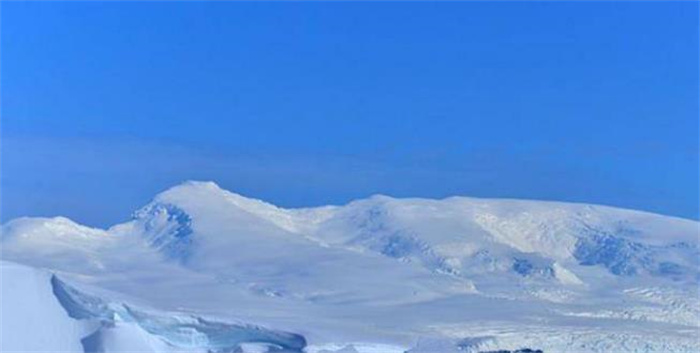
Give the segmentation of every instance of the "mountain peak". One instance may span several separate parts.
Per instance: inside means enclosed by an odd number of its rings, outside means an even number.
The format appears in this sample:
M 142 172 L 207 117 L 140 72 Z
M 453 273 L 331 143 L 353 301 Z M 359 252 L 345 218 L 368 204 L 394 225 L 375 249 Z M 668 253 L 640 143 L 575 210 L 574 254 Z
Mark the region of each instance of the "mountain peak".
M 154 201 L 164 203 L 170 203 L 178 205 L 182 203 L 189 203 L 193 201 L 204 202 L 218 200 L 224 200 L 237 206 L 244 209 L 259 207 L 277 207 L 261 200 L 244 196 L 240 194 L 221 188 L 219 185 L 212 181 L 199 181 L 189 180 L 168 189 L 155 196 Z
M 158 198 L 164 195 L 166 196 L 175 193 L 193 193 L 205 191 L 212 192 L 228 192 L 223 189 L 216 183 L 212 181 L 206 181 L 188 180 L 181 183 L 171 187 L 157 195 L 156 198 Z
M 255 222 L 253 218 L 274 224 L 283 229 L 294 232 L 297 227 L 291 214 L 295 210 L 288 210 L 258 199 L 248 197 L 223 189 L 213 182 L 193 181 L 187 181 L 158 194 L 154 199 L 154 203 L 174 206 L 191 216 L 200 217 L 209 217 L 215 215 L 226 217 L 236 217 L 241 222 Z

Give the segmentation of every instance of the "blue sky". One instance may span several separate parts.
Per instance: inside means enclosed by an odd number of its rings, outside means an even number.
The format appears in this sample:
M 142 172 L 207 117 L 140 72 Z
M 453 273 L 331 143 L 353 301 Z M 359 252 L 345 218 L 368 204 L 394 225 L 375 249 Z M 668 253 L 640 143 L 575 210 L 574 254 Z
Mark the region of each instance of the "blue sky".
M 284 206 L 308 206 L 347 201 L 377 193 L 395 196 L 442 197 L 453 195 L 542 199 L 606 204 L 698 219 L 698 94 L 698 2 L 575 2 L 309 3 L 3 2 L 1 11 L 2 157 L 2 222 L 18 216 L 67 216 L 89 225 L 104 226 L 122 221 L 159 191 L 187 179 L 214 180 L 225 188 Z

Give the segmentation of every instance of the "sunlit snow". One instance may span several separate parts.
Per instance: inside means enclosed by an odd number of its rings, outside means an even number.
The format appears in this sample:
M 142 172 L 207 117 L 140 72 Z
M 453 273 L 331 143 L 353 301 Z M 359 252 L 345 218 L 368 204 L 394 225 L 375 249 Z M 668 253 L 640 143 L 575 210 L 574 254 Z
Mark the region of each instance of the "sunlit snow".
M 2 303 L 0 351 L 172 352 L 483 352 L 503 350 L 557 352 L 699 352 L 700 304 L 698 289 L 700 278 L 699 222 L 634 211 L 585 204 L 455 197 L 440 200 L 373 197 L 338 206 L 301 209 L 286 209 L 228 192 L 209 182 L 187 182 L 157 195 L 152 202 L 134 213 L 132 220 L 105 230 L 88 228 L 65 218 L 20 218 L 2 225 Z

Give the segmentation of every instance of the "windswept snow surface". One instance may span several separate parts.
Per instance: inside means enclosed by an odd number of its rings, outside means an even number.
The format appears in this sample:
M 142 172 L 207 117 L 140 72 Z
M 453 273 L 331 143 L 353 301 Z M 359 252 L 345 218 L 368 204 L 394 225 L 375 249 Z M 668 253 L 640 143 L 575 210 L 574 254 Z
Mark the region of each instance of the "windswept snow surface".
M 344 205 L 302 209 L 285 209 L 220 189 L 211 182 L 187 182 L 157 195 L 152 202 L 134 213 L 132 220 L 105 230 L 82 226 L 65 218 L 20 218 L 2 226 L 2 298 L 0 351 L 172 352 L 472 352 L 535 350 L 550 352 L 700 352 L 700 238 L 698 222 L 628 210 L 582 204 L 455 197 L 441 200 L 404 199 L 376 196 Z

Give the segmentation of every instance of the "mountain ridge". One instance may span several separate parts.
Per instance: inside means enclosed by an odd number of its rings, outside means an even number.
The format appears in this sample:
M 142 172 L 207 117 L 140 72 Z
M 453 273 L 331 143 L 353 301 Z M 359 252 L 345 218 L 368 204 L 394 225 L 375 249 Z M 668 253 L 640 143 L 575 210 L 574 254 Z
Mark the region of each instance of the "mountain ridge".
M 694 351 L 686 344 L 700 324 L 692 319 L 700 316 L 700 255 L 698 222 L 648 213 L 586 204 L 452 197 L 440 200 L 375 196 L 339 206 L 287 209 L 227 191 L 212 182 L 185 182 L 156 195 L 151 203 L 135 211 L 131 220 L 105 229 L 87 228 L 65 218 L 21 218 L 2 225 L 1 259 L 56 272 L 69 283 L 83 283 L 152 305 L 160 321 L 169 322 L 166 312 L 189 312 L 204 317 L 220 317 L 227 321 L 258 323 L 273 330 L 301 333 L 310 343 L 307 351 L 342 350 L 349 346 L 368 352 L 386 343 L 400 351 L 477 351 L 530 347 L 559 352 L 580 352 L 581 343 L 596 352 L 645 349 L 642 331 L 658 331 L 652 347 L 672 347 L 676 351 Z M 550 341 L 539 333 L 525 329 L 536 326 L 543 332 L 560 332 L 568 339 Z

